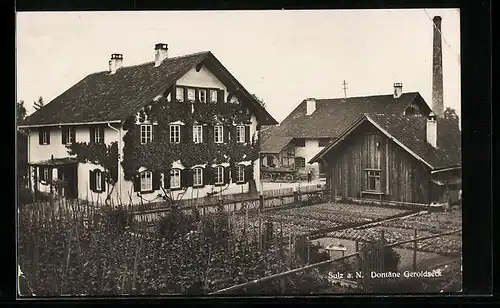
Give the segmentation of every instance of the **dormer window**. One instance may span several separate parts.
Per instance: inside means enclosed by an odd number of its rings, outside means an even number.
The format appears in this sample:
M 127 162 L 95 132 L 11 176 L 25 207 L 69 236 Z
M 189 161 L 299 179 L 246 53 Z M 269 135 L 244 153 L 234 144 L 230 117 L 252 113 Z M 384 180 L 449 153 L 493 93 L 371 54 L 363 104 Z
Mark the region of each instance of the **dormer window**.
M 199 98 L 198 96 L 199 101 L 205 103 L 206 101 L 207 95 L 205 94 L 207 94 L 205 89 L 201 89 L 197 92 L 199 93 Z
M 182 102 L 184 102 L 184 89 L 180 87 L 177 87 L 176 90 L 176 100 Z

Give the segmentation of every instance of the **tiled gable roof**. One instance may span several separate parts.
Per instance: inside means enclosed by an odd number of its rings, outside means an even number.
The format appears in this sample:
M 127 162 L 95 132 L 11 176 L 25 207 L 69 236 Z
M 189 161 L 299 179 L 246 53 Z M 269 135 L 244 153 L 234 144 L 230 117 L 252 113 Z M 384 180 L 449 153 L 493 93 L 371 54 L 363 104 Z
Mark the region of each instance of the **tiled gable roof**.
M 368 114 L 367 117 L 387 132 L 393 137 L 425 161 L 435 169 L 458 166 L 461 166 L 461 133 L 458 126 L 458 123 L 450 119 L 437 118 L 437 149 L 426 142 L 426 123 L 427 119 L 424 117 L 411 117 L 396 115 Z
M 426 124 L 427 118 L 418 116 L 406 116 L 398 114 L 365 114 L 350 124 L 350 125 L 340 136 L 343 140 L 362 123 L 368 121 L 396 142 L 417 159 L 422 161 L 429 166 L 432 170 L 436 170 L 444 168 L 461 166 L 461 133 L 457 122 L 453 120 L 440 118 L 437 119 L 437 148 L 435 148 L 428 143 L 426 139 Z M 323 149 L 310 160 L 310 163 L 316 162 L 324 155 L 337 146 L 340 142 L 336 141 Z
M 174 82 L 185 74 L 192 68 L 206 60 L 223 73 L 226 79 L 236 84 L 241 91 L 247 92 L 239 83 L 222 65 L 211 52 L 207 51 L 183 56 L 168 58 L 163 61 L 160 66 L 156 67 L 154 61 L 134 66 L 123 67 L 117 70 L 115 74 L 111 74 L 107 71 L 94 73 L 89 75 L 24 120 L 21 126 L 38 125 L 87 123 L 96 122 L 122 121 L 145 105 L 149 103 L 157 96 L 164 93 Z M 254 103 L 252 107 L 265 121 L 275 124 L 274 118 L 263 108 Z
M 279 128 L 272 132 L 274 135 L 289 136 L 296 138 L 336 138 L 364 113 L 384 113 L 403 114 L 408 105 L 414 102 L 419 98 L 422 102 L 419 92 L 412 92 L 408 93 L 404 93 L 398 98 L 394 98 L 393 95 L 383 95 L 360 97 L 353 97 L 345 99 L 316 99 L 316 110 L 310 115 L 306 115 L 306 100 L 302 101 L 280 124 Z M 427 106 L 425 106 L 425 113 L 431 109 Z

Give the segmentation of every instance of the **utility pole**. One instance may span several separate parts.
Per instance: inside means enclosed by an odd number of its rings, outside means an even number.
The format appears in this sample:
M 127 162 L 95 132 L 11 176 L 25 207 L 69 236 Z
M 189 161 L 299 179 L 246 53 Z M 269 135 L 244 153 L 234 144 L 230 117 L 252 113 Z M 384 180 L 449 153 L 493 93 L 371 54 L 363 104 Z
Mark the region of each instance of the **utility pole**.
M 343 88 L 344 94 L 344 99 L 346 99 L 346 96 L 347 84 L 345 80 L 344 79 L 342 84 Z

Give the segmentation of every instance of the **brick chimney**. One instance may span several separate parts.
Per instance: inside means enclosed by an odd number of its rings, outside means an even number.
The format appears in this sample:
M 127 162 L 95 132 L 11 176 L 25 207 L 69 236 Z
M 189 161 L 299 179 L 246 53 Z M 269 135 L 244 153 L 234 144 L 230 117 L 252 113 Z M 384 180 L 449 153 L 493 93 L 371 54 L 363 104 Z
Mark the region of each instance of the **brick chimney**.
M 392 97 L 396 98 L 399 98 L 402 94 L 402 90 L 403 84 L 401 83 L 395 83 L 393 84 L 394 88 L 394 96 Z
M 155 45 L 155 67 L 161 65 L 162 61 L 168 57 L 168 45 L 163 43 L 159 43 Z
M 110 74 L 115 74 L 118 69 L 122 67 L 123 63 L 123 55 L 121 54 L 116 54 L 116 53 L 111 55 L 111 59 L 109 62 L 109 63 Z
M 426 141 L 435 148 L 437 147 L 437 122 L 436 115 L 432 112 L 431 112 L 428 117 L 426 127 Z
M 306 101 L 306 115 L 311 115 L 316 109 L 316 99 L 314 98 L 307 98 Z
M 435 16 L 433 19 L 433 64 L 432 87 L 432 109 L 436 116 L 442 118 L 444 115 L 443 92 L 443 77 L 442 54 L 442 48 L 441 25 L 441 21 L 443 19 L 439 16 Z

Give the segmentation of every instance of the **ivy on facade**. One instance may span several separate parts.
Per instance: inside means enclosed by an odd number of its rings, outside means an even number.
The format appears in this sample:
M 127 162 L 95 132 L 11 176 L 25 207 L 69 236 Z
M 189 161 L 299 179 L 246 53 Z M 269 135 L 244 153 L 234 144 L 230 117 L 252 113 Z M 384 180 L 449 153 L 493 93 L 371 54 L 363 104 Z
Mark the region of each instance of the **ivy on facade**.
M 195 165 L 208 164 L 216 164 L 228 162 L 234 167 L 237 162 L 244 161 L 253 161 L 258 158 L 259 146 L 254 136 L 250 142 L 244 144 L 235 142 L 235 124 L 251 124 L 251 113 L 242 103 L 188 102 L 168 102 L 165 98 L 145 107 L 139 112 L 137 117 L 131 117 L 125 121 L 124 127 L 127 131 L 123 138 L 124 142 L 122 166 L 126 180 L 132 180 L 138 173 L 139 168 L 143 167 L 149 170 L 166 172 L 170 170 L 173 162 L 180 161 L 184 167 L 189 168 Z M 142 123 L 146 124 L 153 123 L 153 141 L 141 145 L 140 127 Z M 181 143 L 170 143 L 170 123 L 182 121 Z M 228 131 L 223 144 L 214 143 L 213 125 L 223 125 Z M 192 129 L 195 124 L 204 125 L 203 143 L 194 143 Z M 227 143 L 226 137 L 230 137 Z
M 69 155 L 75 155 L 79 163 L 90 163 L 102 166 L 105 170 L 108 176 L 106 178 L 108 182 L 113 185 L 117 182 L 118 176 L 118 161 L 119 157 L 118 150 L 118 142 L 113 142 L 109 145 L 101 143 L 94 143 L 78 142 L 66 145 Z

